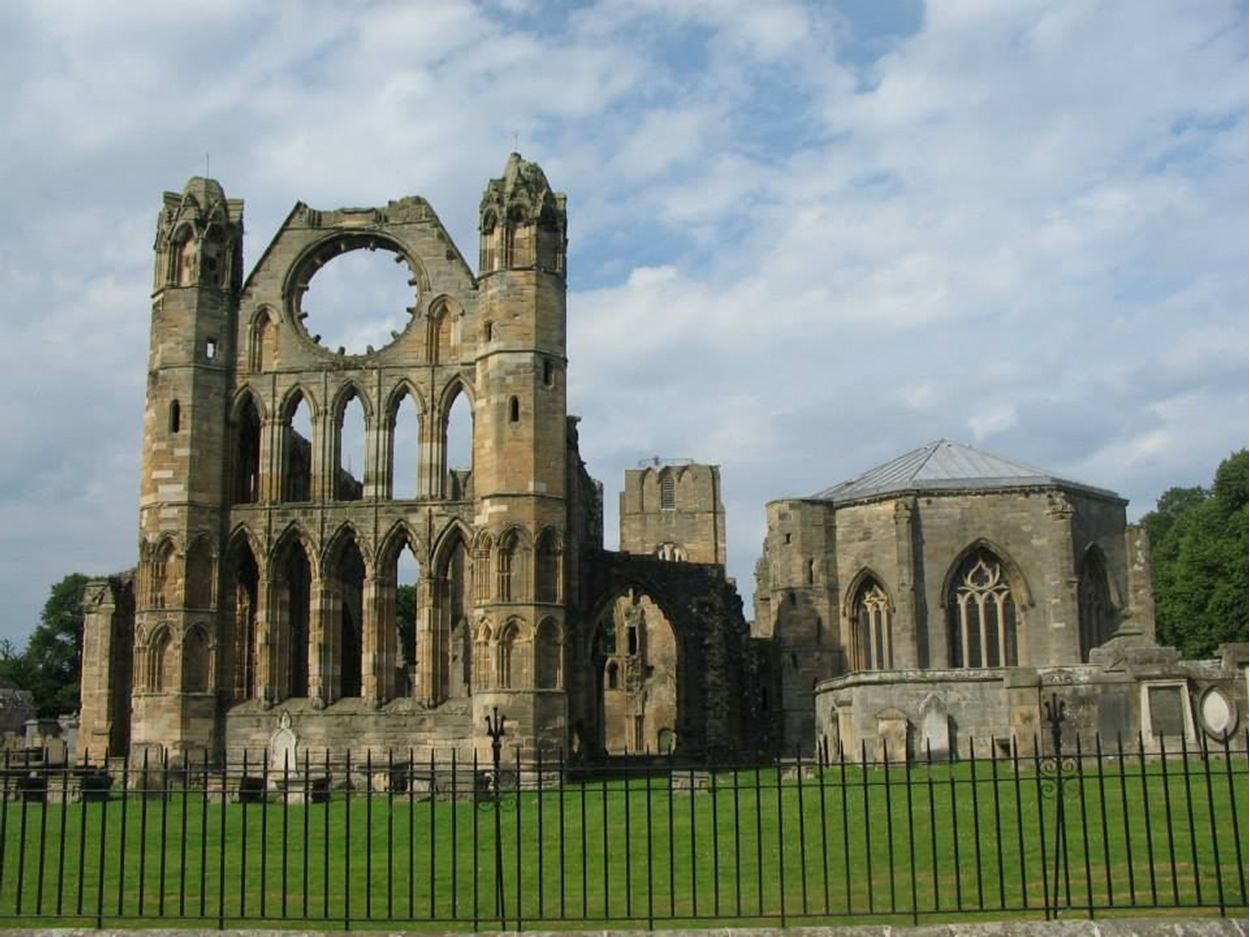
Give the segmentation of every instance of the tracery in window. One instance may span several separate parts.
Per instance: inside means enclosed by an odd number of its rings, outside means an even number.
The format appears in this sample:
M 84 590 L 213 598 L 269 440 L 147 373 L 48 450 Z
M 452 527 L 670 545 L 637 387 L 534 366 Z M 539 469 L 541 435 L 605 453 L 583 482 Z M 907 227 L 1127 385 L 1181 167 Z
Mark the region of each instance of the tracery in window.
M 950 662 L 952 667 L 982 667 L 1015 666 L 1017 662 L 1017 634 L 1016 605 L 1001 561 L 989 550 L 982 548 L 971 552 L 964 560 L 953 578 L 947 602 Z
M 876 579 L 869 575 L 857 590 L 853 607 L 852 658 L 854 670 L 880 670 L 893 668 L 892 614 L 888 595 Z

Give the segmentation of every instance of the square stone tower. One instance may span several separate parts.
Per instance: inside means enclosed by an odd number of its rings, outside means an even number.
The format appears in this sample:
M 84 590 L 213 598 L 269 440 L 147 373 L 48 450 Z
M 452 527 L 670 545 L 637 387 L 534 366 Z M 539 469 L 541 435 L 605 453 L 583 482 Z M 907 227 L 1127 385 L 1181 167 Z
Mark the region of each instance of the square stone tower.
M 687 562 L 724 565 L 726 559 L 725 512 L 721 497 L 720 466 L 694 463 L 687 460 L 665 460 L 653 458 L 625 472 L 625 487 L 620 496 L 620 545 L 622 552 Z

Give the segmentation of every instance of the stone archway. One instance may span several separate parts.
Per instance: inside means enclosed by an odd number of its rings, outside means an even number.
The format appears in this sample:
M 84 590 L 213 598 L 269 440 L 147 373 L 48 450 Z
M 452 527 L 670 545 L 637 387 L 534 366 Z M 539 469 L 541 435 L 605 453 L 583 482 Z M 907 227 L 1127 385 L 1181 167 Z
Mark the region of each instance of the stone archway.
M 658 751 L 667 744 L 678 757 L 696 757 L 711 753 L 725 754 L 743 746 L 754 746 L 742 701 L 753 695 L 747 686 L 751 643 L 739 596 L 719 565 L 668 562 L 652 556 L 596 551 L 587 558 L 584 595 L 592 597 L 576 653 L 583 663 L 581 683 L 570 688 L 571 717 L 581 744 L 598 748 L 599 755 Z M 628 642 L 627 614 L 636 597 L 647 631 L 638 633 L 639 651 L 646 638 L 665 635 L 657 626 L 661 618 L 672 637 L 669 671 L 650 683 L 641 669 L 631 686 L 626 660 L 631 656 L 628 643 L 609 653 L 604 647 L 604 631 L 598 626 L 607 618 L 613 620 L 615 638 Z M 634 719 L 632 736 L 615 733 L 604 704 L 609 663 L 615 663 L 622 709 Z M 613 748 L 613 740 L 626 738 L 631 744 Z M 645 657 L 636 655 L 639 668 L 646 666 Z M 654 636 L 650 625 L 653 613 L 657 623 Z M 671 707 L 662 698 L 671 695 Z
M 594 666 L 599 671 L 598 716 L 599 743 L 608 755 L 658 753 L 661 748 L 661 736 L 671 749 L 678 718 L 679 656 L 677 638 L 672 624 L 658 603 L 645 592 L 631 588 L 609 603 L 596 623 Z

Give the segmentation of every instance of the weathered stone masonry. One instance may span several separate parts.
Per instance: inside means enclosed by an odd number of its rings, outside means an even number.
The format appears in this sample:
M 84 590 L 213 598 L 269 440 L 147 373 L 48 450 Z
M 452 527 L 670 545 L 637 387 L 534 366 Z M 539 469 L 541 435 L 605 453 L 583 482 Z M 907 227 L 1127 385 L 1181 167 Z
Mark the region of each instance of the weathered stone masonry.
M 139 564 L 132 579 L 93 582 L 89 600 L 83 680 L 82 745 L 91 749 L 219 758 L 249 747 L 265 748 L 281 713 L 305 745 L 339 749 L 433 747 L 487 750 L 483 717 L 496 706 L 508 717 L 510 745 L 592 753 L 602 750 L 603 699 L 594 639 L 602 610 L 638 581 L 600 570 L 627 568 L 629 557 L 602 552 L 602 489 L 588 476 L 577 449 L 576 419 L 566 411 L 566 204 L 537 166 L 512 154 L 501 178 L 489 181 L 481 202 L 478 270 L 475 276 L 426 201 L 412 196 L 375 208 L 322 211 L 297 203 L 246 279 L 242 269 L 243 206 L 211 179 L 193 178 L 181 193 L 166 193 L 157 224 L 140 504 Z M 729 658 L 711 680 L 691 649 L 714 633 L 729 646 L 744 642 L 748 626 L 725 593 L 722 507 L 708 563 L 692 582 L 657 581 L 652 601 L 672 611 L 690 677 L 683 677 L 675 739 L 680 754 L 693 754 L 740 734 L 737 710 L 720 702 L 739 693 L 739 671 Z M 358 355 L 324 347 L 305 325 L 302 298 L 318 268 L 352 250 L 388 251 L 409 272 L 410 322 L 387 346 Z M 415 403 L 420 425 L 416 496 L 395 499 L 396 421 L 406 400 Z M 402 647 L 396 623 L 397 562 L 407 548 L 419 564 L 416 634 Z M 448 415 L 462 395 L 472 411 L 472 467 L 463 471 L 447 464 Z M 364 412 L 366 456 L 357 478 L 341 461 L 344 410 L 358 401 Z M 727 604 L 730 613 L 714 620 L 689 610 L 700 602 Z M 300 411 L 310 416 L 307 439 L 295 423 Z

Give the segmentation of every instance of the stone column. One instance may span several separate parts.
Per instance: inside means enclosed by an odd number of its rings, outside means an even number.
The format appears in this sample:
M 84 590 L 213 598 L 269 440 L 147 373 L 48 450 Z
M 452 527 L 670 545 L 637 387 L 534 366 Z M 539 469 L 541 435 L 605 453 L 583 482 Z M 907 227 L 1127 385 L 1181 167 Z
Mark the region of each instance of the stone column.
M 276 701 L 278 694 L 277 667 L 277 641 L 280 629 L 278 618 L 278 603 L 274 594 L 275 585 L 262 571 L 257 585 L 258 606 L 256 614 L 256 696 L 267 703 Z
M 893 667 L 900 669 L 916 668 L 919 664 L 919 656 L 916 607 L 917 603 L 913 527 L 914 518 L 917 507 L 915 498 L 907 498 L 894 501 L 894 516 L 897 574 L 897 590 L 892 619 L 892 637 Z
M 329 401 L 323 396 L 323 405 L 318 413 L 311 414 L 310 425 L 311 436 L 310 445 L 310 469 L 309 500 L 314 501 L 333 501 L 336 495 L 337 471 L 338 466 L 333 444 L 337 433 Z M 305 404 L 311 409 L 311 401 Z M 323 395 L 329 391 L 323 388 Z
M 371 419 L 366 414 L 365 439 L 365 462 L 362 467 L 363 499 L 374 500 L 382 496 L 385 485 L 385 468 L 380 457 L 380 439 L 383 434 L 378 428 L 383 421 L 376 415 Z
M 281 463 L 284 451 L 283 423 L 269 414 L 261 419 L 260 444 L 258 460 L 257 500 L 261 502 L 275 502 L 281 500 L 281 488 L 282 478 Z
M 1031 656 L 1026 660 L 1022 652 L 1018 663 L 1023 665 L 1044 661 L 1057 664 L 1080 663 L 1080 648 L 1078 601 L 1079 578 L 1076 572 L 1073 527 L 1074 507 L 1062 491 L 1051 491 L 1048 496 L 1047 514 L 1053 522 L 1054 538 L 1046 575 L 1048 608 L 1025 610 L 1027 632 L 1019 643 L 1021 652 L 1027 648 Z
M 435 705 L 437 688 L 435 672 L 437 650 L 435 636 L 437 625 L 436 616 L 438 612 L 435 600 L 444 580 L 424 576 L 418 583 L 418 620 L 416 629 L 417 685 L 417 696 L 428 705 Z
M 388 585 L 371 574 L 365 577 L 362 592 L 361 651 L 362 697 L 373 702 L 381 702 L 393 695 L 392 679 L 388 679 L 387 661 L 389 657 L 389 673 L 394 673 L 394 657 L 393 640 L 389 646 L 384 632 L 391 629 L 385 628 Z M 393 585 L 389 591 L 393 597 Z
M 1141 636 L 1146 642 L 1153 644 L 1156 639 L 1154 596 L 1151 583 L 1151 571 L 1149 538 L 1145 528 L 1138 525 L 1129 525 L 1125 531 L 1125 550 L 1127 561 L 1128 586 L 1127 605 L 1116 633 L 1117 636 Z
M 327 580 L 319 577 L 311 580 L 308 632 L 308 698 L 319 700 L 324 704 L 334 700 L 337 640 L 333 627 L 340 598 Z
M 443 478 L 443 454 L 445 447 L 442 420 L 436 409 L 437 403 L 431 400 L 429 411 L 421 416 L 419 427 L 419 458 L 417 494 L 421 498 L 438 498 L 442 496 Z
M 81 711 L 79 729 L 80 747 L 102 752 L 109 747 L 113 695 L 121 689 L 113 686 L 110 664 L 113 654 L 113 617 L 116 609 L 108 579 L 93 579 L 87 583 L 84 592 L 83 664 L 81 678 Z

